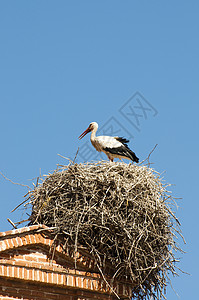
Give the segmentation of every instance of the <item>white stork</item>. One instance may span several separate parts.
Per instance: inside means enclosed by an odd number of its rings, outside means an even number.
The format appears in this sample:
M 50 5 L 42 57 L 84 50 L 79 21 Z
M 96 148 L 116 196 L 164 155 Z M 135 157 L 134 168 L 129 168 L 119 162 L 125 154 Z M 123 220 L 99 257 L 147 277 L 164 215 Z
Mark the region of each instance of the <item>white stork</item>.
M 104 152 L 107 156 L 112 163 L 115 157 L 120 159 L 123 158 L 129 159 L 138 163 L 139 159 L 132 150 L 130 150 L 127 144 L 129 141 L 124 138 L 120 137 L 102 136 L 96 136 L 96 132 L 98 128 L 98 124 L 96 122 L 92 122 L 89 126 L 79 137 L 79 139 L 82 139 L 87 133 L 91 132 L 91 142 L 92 144 L 98 152 Z

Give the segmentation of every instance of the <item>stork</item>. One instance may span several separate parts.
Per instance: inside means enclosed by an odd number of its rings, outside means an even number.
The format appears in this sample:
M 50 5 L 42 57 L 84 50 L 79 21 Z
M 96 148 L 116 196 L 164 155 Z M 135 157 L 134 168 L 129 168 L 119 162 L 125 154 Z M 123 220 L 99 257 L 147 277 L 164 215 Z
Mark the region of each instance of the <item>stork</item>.
M 126 139 L 121 137 L 103 136 L 96 136 L 96 133 L 98 128 L 98 124 L 95 122 L 91 122 L 88 127 L 79 137 L 79 139 L 82 139 L 87 133 L 91 132 L 91 142 L 95 149 L 99 152 L 104 152 L 112 163 L 115 157 L 120 159 L 123 158 L 129 159 L 136 162 L 137 164 L 139 161 L 139 159 L 132 150 L 128 147 L 127 143 L 130 142 Z

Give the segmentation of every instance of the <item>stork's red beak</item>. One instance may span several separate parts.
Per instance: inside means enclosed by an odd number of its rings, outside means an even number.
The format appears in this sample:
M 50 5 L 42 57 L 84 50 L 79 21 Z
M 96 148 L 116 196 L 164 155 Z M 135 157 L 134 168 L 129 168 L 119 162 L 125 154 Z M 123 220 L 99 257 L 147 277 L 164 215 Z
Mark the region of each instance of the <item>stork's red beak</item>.
M 79 137 L 79 139 L 82 139 L 85 135 L 91 131 L 92 130 L 88 127 Z

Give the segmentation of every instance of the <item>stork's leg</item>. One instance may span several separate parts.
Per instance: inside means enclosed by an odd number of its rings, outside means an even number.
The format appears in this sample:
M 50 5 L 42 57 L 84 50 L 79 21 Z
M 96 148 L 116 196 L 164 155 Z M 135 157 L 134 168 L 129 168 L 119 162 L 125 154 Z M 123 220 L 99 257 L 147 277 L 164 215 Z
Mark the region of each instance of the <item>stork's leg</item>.
M 110 162 L 113 162 L 114 158 L 113 158 L 109 155 L 107 153 L 108 158 Z

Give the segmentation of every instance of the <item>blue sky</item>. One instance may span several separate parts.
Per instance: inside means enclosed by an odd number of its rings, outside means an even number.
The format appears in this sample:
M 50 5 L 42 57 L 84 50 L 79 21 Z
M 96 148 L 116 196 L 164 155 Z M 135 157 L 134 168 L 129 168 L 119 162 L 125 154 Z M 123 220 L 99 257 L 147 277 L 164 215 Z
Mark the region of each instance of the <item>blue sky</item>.
M 0 1 L 0 124 L 1 128 L 0 171 L 11 180 L 31 186 L 40 172 L 45 175 L 66 161 L 56 154 L 73 158 L 79 146 L 81 155 L 84 147 L 88 147 L 89 136 L 79 142 L 78 137 L 87 127 L 92 120 L 98 122 L 101 129 L 112 130 L 114 126 L 118 126 L 117 130 L 124 136 L 130 135 L 130 146 L 141 160 L 145 159 L 154 146 L 159 144 L 151 157 L 155 169 L 164 174 L 164 179 L 173 185 L 171 189 L 175 197 L 182 197 L 178 202 L 179 207 L 177 214 L 182 224 L 182 230 L 188 245 L 180 244 L 186 252 L 182 257 L 180 267 L 191 275 L 182 275 L 171 282 L 181 299 L 196 299 L 198 295 L 198 209 L 198 152 L 199 148 L 198 131 L 199 92 L 198 88 L 199 72 L 199 41 L 198 37 L 199 23 L 198 13 L 199 7 L 198 1 L 137 1 L 133 0 L 119 1 L 115 0 L 103 1 L 57 1 L 45 0 L 20 1 Z M 12 184 L 0 176 L 1 204 L 1 231 L 10 230 L 11 226 L 6 219 L 8 217 L 15 221 L 25 218 L 21 211 L 11 214 L 10 211 L 24 199 L 26 188 Z M 121 107 L 134 108 L 139 116 L 136 129 L 136 119 L 128 112 L 121 114 Z M 179 299 L 169 287 L 166 295 L 169 300 Z M 143 112 L 139 107 L 140 102 L 147 110 Z M 83 156 L 78 155 L 78 161 L 83 161 Z M 95 158 L 91 154 L 87 160 Z

